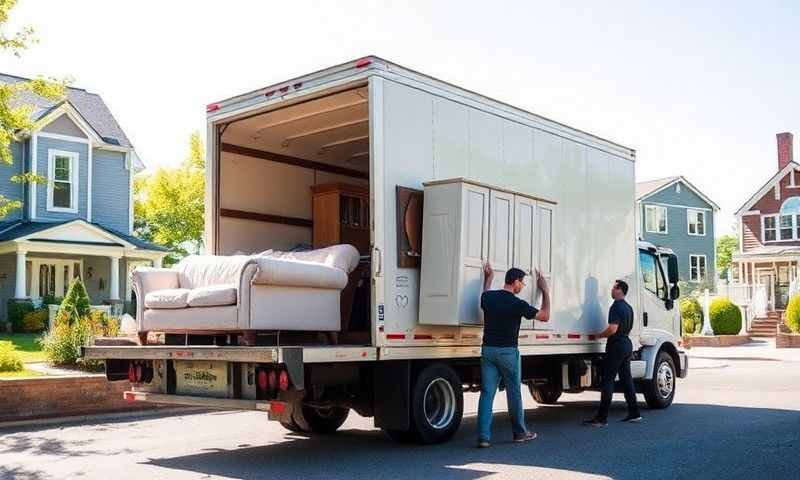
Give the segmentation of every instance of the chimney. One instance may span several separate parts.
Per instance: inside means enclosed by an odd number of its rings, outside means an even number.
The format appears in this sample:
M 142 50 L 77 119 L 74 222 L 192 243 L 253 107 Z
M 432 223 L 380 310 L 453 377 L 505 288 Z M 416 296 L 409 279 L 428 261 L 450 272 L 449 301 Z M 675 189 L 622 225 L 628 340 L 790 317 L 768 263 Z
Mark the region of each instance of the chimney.
M 793 135 L 788 132 L 776 134 L 777 140 L 778 161 L 779 171 L 783 169 L 789 163 L 793 161 Z

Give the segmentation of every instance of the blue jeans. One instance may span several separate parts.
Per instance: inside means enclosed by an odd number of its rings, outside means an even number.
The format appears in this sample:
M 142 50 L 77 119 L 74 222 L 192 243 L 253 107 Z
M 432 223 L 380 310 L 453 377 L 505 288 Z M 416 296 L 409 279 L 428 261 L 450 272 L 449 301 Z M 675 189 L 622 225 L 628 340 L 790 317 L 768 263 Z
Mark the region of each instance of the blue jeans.
M 501 377 L 505 385 L 509 414 L 512 426 L 512 430 L 515 435 L 521 435 L 527 432 L 524 419 L 524 412 L 521 395 L 521 366 L 519 350 L 515 347 L 499 347 L 483 346 L 481 358 L 481 391 L 478 409 L 478 439 L 487 441 L 491 440 L 491 428 L 493 417 L 493 402 Z

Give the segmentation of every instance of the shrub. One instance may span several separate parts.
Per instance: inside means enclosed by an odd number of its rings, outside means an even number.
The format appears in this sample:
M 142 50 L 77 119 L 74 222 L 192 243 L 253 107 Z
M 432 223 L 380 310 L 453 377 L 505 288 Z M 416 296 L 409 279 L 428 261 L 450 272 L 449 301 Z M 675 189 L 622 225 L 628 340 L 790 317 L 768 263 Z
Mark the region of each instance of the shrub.
M 86 318 L 93 335 L 98 336 L 114 337 L 119 335 L 120 324 L 118 319 L 108 316 L 103 310 L 92 310 Z
M 7 303 L 7 317 L 8 321 L 11 325 L 14 332 L 23 332 L 24 318 L 25 314 L 31 312 L 35 309 L 33 305 L 29 300 L 9 299 Z
M 687 334 L 696 334 L 700 332 L 702 328 L 703 315 L 702 308 L 698 300 L 693 297 L 685 297 L 680 300 L 680 311 L 683 324 L 683 331 Z
M 89 323 L 83 319 L 79 319 L 71 323 L 68 321 L 69 317 L 65 315 L 59 315 L 56 320 L 56 323 L 52 331 L 48 332 L 40 341 L 42 348 L 49 363 L 57 365 L 75 365 L 78 361 L 80 357 L 80 347 L 88 343 L 92 335 Z
M 796 295 L 790 300 L 785 313 L 785 323 L 790 330 L 795 333 L 800 333 L 800 295 Z
M 0 372 L 14 372 L 24 370 L 24 363 L 19 353 L 14 348 L 10 342 L 0 342 Z
M 23 318 L 23 322 L 22 331 L 27 332 L 40 332 L 44 330 L 48 319 L 49 313 L 47 309 L 38 309 L 27 313 L 26 312 Z
M 742 325 L 742 321 L 741 312 L 738 307 L 727 298 L 717 298 L 711 302 L 709 309 L 711 327 L 716 335 L 734 335 L 740 332 Z
M 84 285 L 78 277 L 71 285 L 59 308 L 59 312 L 66 311 L 69 315 L 69 323 L 71 324 L 90 314 L 90 301 Z

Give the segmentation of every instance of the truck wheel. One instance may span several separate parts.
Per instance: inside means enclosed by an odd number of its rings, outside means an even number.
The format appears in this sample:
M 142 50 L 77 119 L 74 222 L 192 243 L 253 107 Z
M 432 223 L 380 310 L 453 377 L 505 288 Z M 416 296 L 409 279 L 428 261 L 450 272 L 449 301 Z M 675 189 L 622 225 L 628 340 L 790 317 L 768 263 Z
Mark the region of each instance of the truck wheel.
M 652 379 L 648 380 L 643 383 L 643 391 L 648 407 L 654 409 L 664 409 L 671 405 L 675 395 L 676 377 L 676 371 L 673 359 L 666 351 L 660 351 L 657 356 Z
M 443 442 L 449 440 L 459 428 L 463 414 L 463 390 L 461 380 L 454 370 L 447 365 L 439 363 L 427 366 L 420 372 L 415 381 L 411 396 L 411 429 L 415 434 L 417 442 L 428 444 Z
M 293 419 L 288 420 L 290 421 L 281 421 L 280 424 L 285 428 L 293 432 L 302 432 L 301 428 L 295 423 Z
M 529 389 L 532 396 L 537 403 L 548 405 L 556 404 L 562 393 L 562 389 L 561 386 L 550 383 L 542 385 L 534 385 L 529 383 Z
M 315 408 L 307 406 L 300 406 L 294 410 L 292 417 L 292 423 L 298 427 L 298 431 L 326 434 L 334 433 L 345 421 L 350 413 L 348 408 L 334 406 L 322 408 Z M 292 430 L 288 426 L 284 426 Z

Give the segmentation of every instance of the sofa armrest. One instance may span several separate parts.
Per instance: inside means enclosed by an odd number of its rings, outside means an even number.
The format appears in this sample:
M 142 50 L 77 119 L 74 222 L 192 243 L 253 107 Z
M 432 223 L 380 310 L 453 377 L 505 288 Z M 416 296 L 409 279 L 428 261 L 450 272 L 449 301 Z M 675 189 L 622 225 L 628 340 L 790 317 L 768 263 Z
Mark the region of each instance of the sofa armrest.
M 137 267 L 132 274 L 132 286 L 136 296 L 136 308 L 137 326 L 140 331 L 145 331 L 146 329 L 143 322 L 145 306 L 144 302 L 146 294 L 155 290 L 168 289 L 175 289 L 180 287 L 179 280 L 179 275 L 177 271 L 170 269 L 147 267 Z
M 257 257 L 258 270 L 253 280 L 254 284 L 313 288 L 342 289 L 347 285 L 348 278 L 344 271 L 338 268 L 317 263 L 288 260 L 268 257 Z

